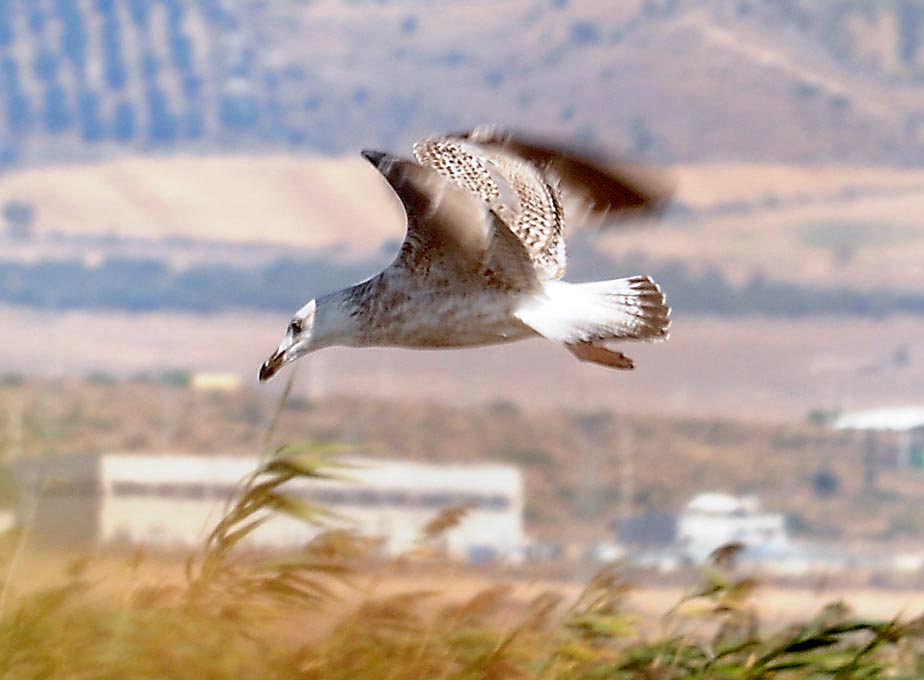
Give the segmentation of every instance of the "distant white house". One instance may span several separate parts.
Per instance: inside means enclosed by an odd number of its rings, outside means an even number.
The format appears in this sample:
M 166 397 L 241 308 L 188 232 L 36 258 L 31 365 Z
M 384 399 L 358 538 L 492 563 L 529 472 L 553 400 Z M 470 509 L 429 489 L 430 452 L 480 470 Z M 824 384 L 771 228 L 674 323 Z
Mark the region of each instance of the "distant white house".
M 924 407 L 895 407 L 893 408 L 879 408 L 842 414 L 833 421 L 832 426 L 838 429 L 872 430 L 897 431 L 901 432 L 905 431 L 924 430 Z
M 785 552 L 789 547 L 789 540 L 785 526 L 785 519 L 782 514 L 762 512 L 757 499 L 752 496 L 739 497 L 720 493 L 703 493 L 692 498 L 679 514 L 677 522 L 677 543 L 685 558 L 695 563 L 701 563 L 717 548 L 730 542 L 740 542 L 748 548 L 765 552 Z
M 96 455 L 22 459 L 16 464 L 23 502 L 19 517 L 31 517 L 35 534 L 47 540 L 95 546 L 142 544 L 163 548 L 188 548 L 198 544 L 211 530 L 241 480 L 253 471 L 257 462 L 250 458 L 227 456 L 109 453 Z M 292 479 L 284 488 L 285 492 L 335 513 L 334 525 L 350 527 L 364 535 L 382 538 L 387 554 L 397 555 L 417 545 L 424 525 L 444 508 L 463 504 L 470 509 L 459 525 L 446 533 L 444 547 L 451 556 L 466 560 L 517 559 L 524 543 L 523 526 L 524 490 L 522 473 L 514 466 L 495 464 L 432 464 L 395 460 L 352 458 L 341 460 L 350 465 L 338 480 Z M 250 545 L 273 548 L 291 548 L 309 541 L 322 530 L 287 516 L 275 516 L 254 533 Z
M 195 391 L 210 392 L 234 392 L 240 389 L 242 381 L 239 375 L 231 373 L 213 373 L 199 372 L 192 375 L 191 380 L 191 386 Z
M 16 520 L 16 516 L 14 512 L 7 510 L 2 510 L 0 513 L 0 535 L 15 528 L 17 524 Z

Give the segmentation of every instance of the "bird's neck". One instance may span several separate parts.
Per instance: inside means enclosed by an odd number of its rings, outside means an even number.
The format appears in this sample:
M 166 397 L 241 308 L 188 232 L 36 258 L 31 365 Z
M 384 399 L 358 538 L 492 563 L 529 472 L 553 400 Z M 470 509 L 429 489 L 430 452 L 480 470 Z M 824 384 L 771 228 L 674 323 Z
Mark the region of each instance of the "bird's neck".
M 364 294 L 369 282 L 364 282 L 318 298 L 313 333 L 313 342 L 318 348 L 335 345 L 355 346 L 362 343 L 364 310 L 363 306 Z

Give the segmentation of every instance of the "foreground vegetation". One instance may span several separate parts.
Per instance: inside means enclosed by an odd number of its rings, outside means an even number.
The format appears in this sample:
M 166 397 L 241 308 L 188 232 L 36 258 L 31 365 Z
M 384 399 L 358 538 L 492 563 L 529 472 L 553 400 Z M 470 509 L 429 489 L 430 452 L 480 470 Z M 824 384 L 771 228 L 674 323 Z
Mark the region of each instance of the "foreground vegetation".
M 719 551 L 700 584 L 659 622 L 645 621 L 633 615 L 625 602 L 629 589 L 616 570 L 606 569 L 593 578 L 576 601 L 566 602 L 554 591 L 521 602 L 503 585 L 494 585 L 460 603 L 451 603 L 438 592 L 415 589 L 388 595 L 366 585 L 374 543 L 344 532 L 327 532 L 292 555 L 261 555 L 241 549 L 251 532 L 278 512 L 316 523 L 322 519 L 317 510 L 285 494 L 285 483 L 297 476 L 323 477 L 333 473 L 314 447 L 287 447 L 277 451 L 245 485 L 242 492 L 199 551 L 188 559 L 185 582 L 178 585 L 136 582 L 124 594 L 104 595 L 82 564 L 71 565 L 64 585 L 10 598 L 11 565 L 0 599 L 0 678 L 302 678 L 306 679 L 405 678 L 875 678 L 920 678 L 924 672 L 924 618 L 903 622 L 858 619 L 842 604 L 831 604 L 810 621 L 785 627 L 761 621 L 750 599 L 756 582 L 733 575 L 734 546 Z M 421 548 L 432 546 L 464 516 L 464 508 L 448 508 L 422 531 Z M 375 565 L 373 584 L 398 564 Z M 16 562 L 22 541 L 12 540 L 8 562 Z
M 318 638 L 311 620 L 331 617 L 334 604 L 315 591 L 320 582 L 308 587 L 305 573 L 283 564 L 278 572 L 242 575 L 236 588 L 201 599 L 191 589 L 176 592 L 141 586 L 125 602 L 99 601 L 80 579 L 9 604 L 0 622 L 0 674 L 5 678 L 547 678 L 920 678 L 924 672 L 922 622 L 870 621 L 853 619 L 844 607 L 832 605 L 809 622 L 765 633 L 739 593 L 743 585 L 727 582 L 696 599 L 704 607 L 697 615 L 677 614 L 666 620 L 657 635 L 646 638 L 642 625 L 623 607 L 625 588 L 615 574 L 606 571 L 593 580 L 578 601 L 563 611 L 558 596 L 549 594 L 519 605 L 512 624 L 511 603 L 502 587 L 489 589 L 461 604 L 429 608 L 434 593 L 410 592 L 366 601 L 343 617 L 331 632 Z M 313 568 L 325 572 L 330 565 L 320 562 Z

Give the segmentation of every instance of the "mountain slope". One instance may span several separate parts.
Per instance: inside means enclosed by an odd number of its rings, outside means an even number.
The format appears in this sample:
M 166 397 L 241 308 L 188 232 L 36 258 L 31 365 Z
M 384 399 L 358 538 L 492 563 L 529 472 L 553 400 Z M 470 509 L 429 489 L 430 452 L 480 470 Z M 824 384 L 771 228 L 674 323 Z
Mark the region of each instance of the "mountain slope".
M 130 151 L 303 149 L 337 153 L 363 146 L 401 146 L 420 135 L 492 121 L 554 132 L 656 158 L 683 161 L 739 159 L 805 162 L 918 163 L 924 161 L 924 94 L 911 84 L 924 74 L 924 28 L 915 3 L 787 0 L 772 4 L 747 0 L 631 0 L 616 4 L 599 0 L 513 0 L 507 3 L 332 0 L 282 0 L 278 2 L 66 0 L 48 4 L 0 1 L 0 163 L 13 166 L 51 161 L 92 159 Z

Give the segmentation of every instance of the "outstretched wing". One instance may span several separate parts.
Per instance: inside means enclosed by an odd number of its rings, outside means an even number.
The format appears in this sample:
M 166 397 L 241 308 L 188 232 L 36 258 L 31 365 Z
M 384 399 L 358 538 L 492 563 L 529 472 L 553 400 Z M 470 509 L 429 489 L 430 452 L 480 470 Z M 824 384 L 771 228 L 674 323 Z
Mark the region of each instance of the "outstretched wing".
M 550 178 L 557 181 L 569 214 L 568 218 L 571 224 L 590 218 L 614 222 L 627 217 L 657 214 L 666 207 L 673 190 L 664 177 L 655 177 L 598 155 L 591 151 L 535 139 L 492 126 L 481 126 L 469 132 L 450 136 L 466 139 L 487 149 L 497 149 L 520 158 L 540 169 Z M 571 209 L 583 208 L 571 215 Z
M 631 213 L 655 211 L 666 203 L 668 190 L 643 180 L 624 168 L 608 169 L 603 163 L 569 149 L 538 142 L 492 128 L 478 128 L 472 131 L 423 140 L 414 147 L 416 159 L 481 198 L 505 220 L 527 249 L 541 279 L 558 279 L 564 274 L 566 263 L 564 224 L 566 212 L 571 225 L 591 218 L 596 220 L 611 219 Z
M 402 203 L 407 216 L 407 232 L 395 264 L 426 281 L 427 287 L 451 286 L 458 289 L 468 285 L 480 288 L 491 286 L 505 290 L 535 290 L 539 284 L 528 252 L 506 224 L 486 203 L 428 167 L 386 153 L 368 150 L 361 152 L 388 181 Z

